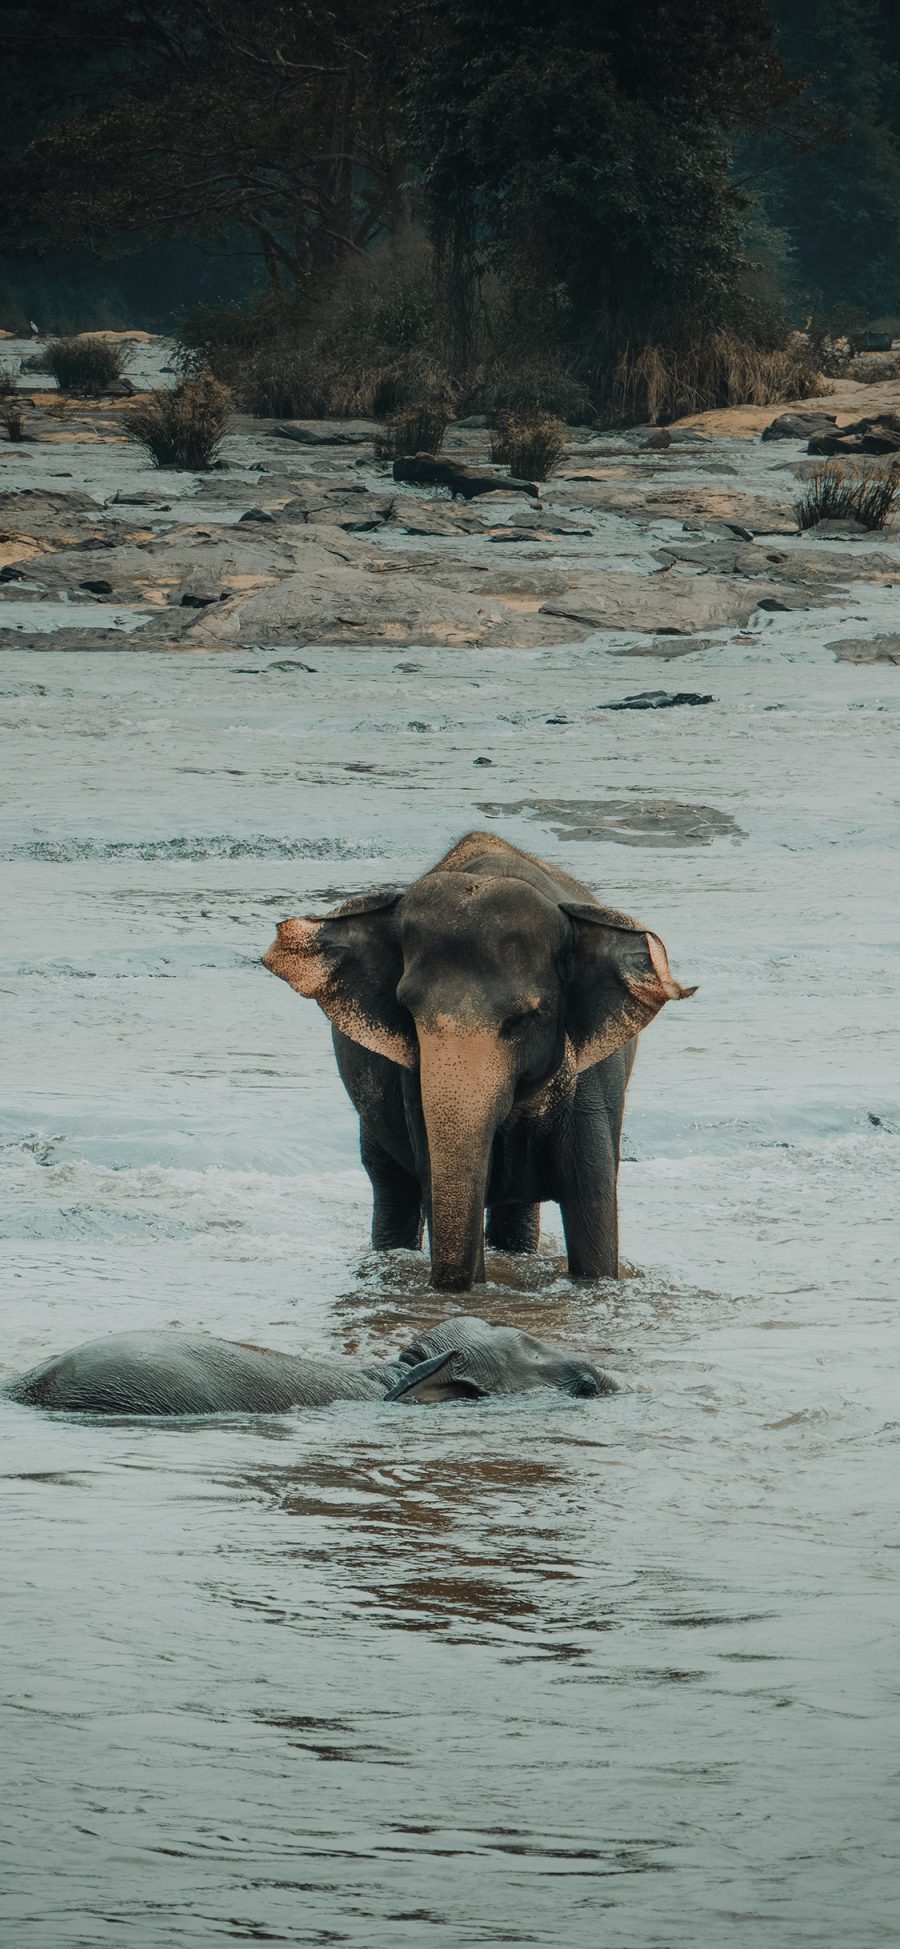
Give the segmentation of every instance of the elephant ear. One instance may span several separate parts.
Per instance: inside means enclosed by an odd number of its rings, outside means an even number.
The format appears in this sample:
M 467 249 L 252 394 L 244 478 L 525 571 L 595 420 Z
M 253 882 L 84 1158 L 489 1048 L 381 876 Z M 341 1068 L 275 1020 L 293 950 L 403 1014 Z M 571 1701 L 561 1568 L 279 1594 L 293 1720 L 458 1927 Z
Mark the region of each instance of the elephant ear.
M 404 971 L 396 910 L 402 895 L 397 890 L 350 901 L 323 919 L 292 918 L 279 924 L 275 941 L 263 957 L 264 965 L 305 996 L 315 1000 L 338 1029 L 356 1043 L 400 1065 L 413 1068 L 418 1054 L 413 1021 L 397 999 L 397 987 Z
M 562 903 L 562 910 L 573 923 L 574 943 L 568 994 L 567 1027 L 579 1073 L 605 1059 L 642 1030 L 667 1001 L 686 998 L 696 992 L 695 987 L 684 987 L 672 977 L 662 940 L 626 915 L 591 904 Z
M 464 1354 L 458 1349 L 451 1348 L 430 1359 L 424 1359 L 411 1366 L 385 1397 L 389 1401 L 402 1400 L 406 1403 L 433 1405 L 453 1400 L 471 1400 L 483 1398 L 485 1391 L 466 1371 Z

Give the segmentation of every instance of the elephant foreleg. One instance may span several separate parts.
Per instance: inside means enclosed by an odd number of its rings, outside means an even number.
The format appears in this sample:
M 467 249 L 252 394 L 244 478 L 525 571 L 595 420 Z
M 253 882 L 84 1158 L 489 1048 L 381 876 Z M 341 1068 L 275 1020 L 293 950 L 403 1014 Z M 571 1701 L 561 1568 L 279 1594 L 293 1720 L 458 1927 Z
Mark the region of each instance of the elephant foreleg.
M 373 1207 L 371 1238 L 373 1247 L 379 1250 L 402 1249 L 419 1250 L 422 1244 L 423 1216 L 420 1188 L 417 1179 L 396 1162 L 364 1128 L 361 1133 L 361 1158 L 372 1185 Z
M 489 1209 L 487 1225 L 487 1244 L 498 1251 L 516 1254 L 534 1253 L 538 1249 L 540 1234 L 540 1204 L 511 1201 L 492 1205 Z

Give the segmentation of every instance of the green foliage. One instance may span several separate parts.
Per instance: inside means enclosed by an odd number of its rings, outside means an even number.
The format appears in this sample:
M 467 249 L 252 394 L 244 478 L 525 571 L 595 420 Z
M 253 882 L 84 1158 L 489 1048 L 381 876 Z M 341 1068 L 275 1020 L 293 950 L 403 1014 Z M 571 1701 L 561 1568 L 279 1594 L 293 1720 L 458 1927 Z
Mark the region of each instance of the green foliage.
M 231 405 L 231 394 L 211 373 L 185 379 L 176 389 L 159 389 L 150 393 L 124 416 L 124 425 L 130 437 L 145 446 L 156 466 L 192 471 L 206 471 L 213 465 L 226 429 Z
M 813 474 L 803 496 L 793 504 L 799 527 L 803 531 L 827 520 L 852 520 L 871 530 L 882 530 L 886 525 L 900 487 L 900 476 L 884 463 L 872 462 L 853 465 L 837 461 L 827 463 Z
M 77 397 L 98 397 L 106 393 L 122 379 L 125 366 L 125 354 L 119 344 L 97 337 L 82 336 L 51 340 L 43 355 L 43 368 L 55 376 L 60 392 Z
M 491 430 L 491 458 L 496 463 L 506 465 L 513 476 L 538 481 L 545 481 L 562 458 L 567 444 L 565 427 L 561 421 L 548 414 L 529 418 L 506 417 L 498 420 Z

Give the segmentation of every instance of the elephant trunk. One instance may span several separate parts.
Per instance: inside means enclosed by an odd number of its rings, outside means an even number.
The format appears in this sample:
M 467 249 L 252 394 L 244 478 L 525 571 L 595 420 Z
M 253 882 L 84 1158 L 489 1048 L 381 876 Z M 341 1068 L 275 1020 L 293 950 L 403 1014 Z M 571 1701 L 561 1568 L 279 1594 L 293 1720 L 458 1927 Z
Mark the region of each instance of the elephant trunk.
M 494 1133 L 511 1105 L 513 1088 L 498 1036 L 483 1030 L 437 1029 L 429 1033 L 419 1029 L 421 1095 L 430 1160 L 430 1225 L 433 1285 L 441 1290 L 465 1291 L 484 1276 L 484 1210 Z

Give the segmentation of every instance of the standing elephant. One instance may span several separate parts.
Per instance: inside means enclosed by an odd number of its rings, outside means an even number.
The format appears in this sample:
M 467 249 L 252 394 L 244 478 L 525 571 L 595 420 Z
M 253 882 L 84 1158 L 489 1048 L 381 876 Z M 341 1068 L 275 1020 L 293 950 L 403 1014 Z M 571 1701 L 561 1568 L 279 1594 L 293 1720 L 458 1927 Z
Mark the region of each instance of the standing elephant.
M 586 1279 L 618 1275 L 617 1180 L 625 1094 L 640 1031 L 667 1001 L 694 993 L 672 979 L 662 941 L 626 915 L 603 907 L 577 881 L 489 834 L 471 833 L 412 887 L 349 901 L 326 918 L 285 920 L 264 959 L 266 966 L 320 1006 L 331 1020 L 339 1072 L 360 1117 L 362 1159 L 374 1189 L 372 1241 L 378 1249 L 419 1248 L 427 1219 L 435 1287 L 463 1292 L 484 1278 L 485 1209 L 488 1244 L 506 1252 L 532 1252 L 538 1246 L 540 1201 L 560 1203 L 571 1276 Z

